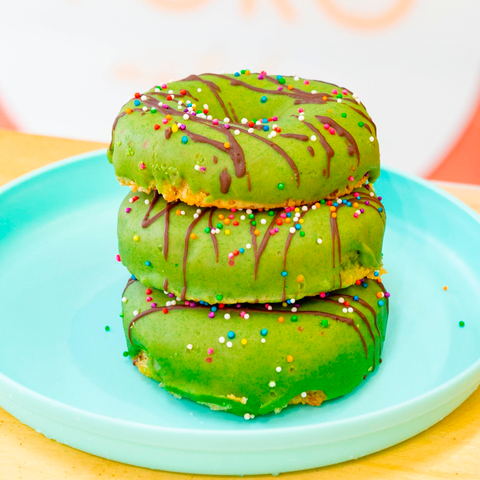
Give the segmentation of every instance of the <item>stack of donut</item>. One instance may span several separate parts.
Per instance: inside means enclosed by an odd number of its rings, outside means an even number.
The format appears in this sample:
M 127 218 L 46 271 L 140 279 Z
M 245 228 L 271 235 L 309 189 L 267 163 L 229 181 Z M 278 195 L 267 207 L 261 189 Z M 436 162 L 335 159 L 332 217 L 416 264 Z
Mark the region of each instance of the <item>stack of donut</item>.
M 119 257 L 131 274 L 123 295 L 123 323 L 130 357 L 141 372 L 157 381 L 170 393 L 248 419 L 298 403 L 318 406 L 324 401 L 349 393 L 379 366 L 387 323 L 389 295 L 381 282 L 385 210 L 372 185 L 380 173 L 376 127 L 359 99 L 347 89 L 323 82 L 243 70 L 232 74 L 192 75 L 180 81 L 159 85 L 143 94 L 137 93 L 121 110 L 114 123 L 108 155 L 119 181 L 132 189 L 120 207 L 118 218 Z

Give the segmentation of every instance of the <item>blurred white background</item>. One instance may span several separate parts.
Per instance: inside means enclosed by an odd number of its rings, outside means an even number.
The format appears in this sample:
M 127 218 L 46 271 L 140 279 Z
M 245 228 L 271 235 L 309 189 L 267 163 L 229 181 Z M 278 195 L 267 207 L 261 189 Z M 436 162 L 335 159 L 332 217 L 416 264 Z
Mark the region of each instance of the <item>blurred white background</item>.
M 137 91 L 143 91 L 158 83 L 208 71 L 264 70 L 273 74 L 291 74 L 334 82 L 349 88 L 359 95 L 377 124 L 383 162 L 423 175 L 441 161 L 468 127 L 480 99 L 480 1 L 476 0 L 246 0 L 42 0 L 2 1 L 0 37 L 0 122 L 25 132 L 94 140 L 108 141 L 112 122 L 121 106 Z

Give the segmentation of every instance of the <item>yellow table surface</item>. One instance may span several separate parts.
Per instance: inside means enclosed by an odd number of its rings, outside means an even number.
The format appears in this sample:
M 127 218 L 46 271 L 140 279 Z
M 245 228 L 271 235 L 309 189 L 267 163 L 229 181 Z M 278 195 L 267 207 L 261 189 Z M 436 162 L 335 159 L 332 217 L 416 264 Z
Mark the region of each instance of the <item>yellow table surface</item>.
M 350 462 L 303 472 L 279 475 L 285 479 L 291 480 L 390 479 L 406 480 L 443 479 L 480 479 L 480 390 L 477 390 L 465 403 L 439 423 L 413 438 L 381 452 Z M 89 480 L 101 478 L 164 480 L 182 480 L 196 476 L 153 471 L 107 460 L 67 447 L 45 437 L 24 425 L 0 408 L 0 480 L 57 480 L 70 479 Z M 0 185 L 43 165 L 74 155 L 105 147 L 104 144 L 30 135 L 0 130 Z M 480 213 L 480 187 L 441 183 L 441 187 L 450 192 Z

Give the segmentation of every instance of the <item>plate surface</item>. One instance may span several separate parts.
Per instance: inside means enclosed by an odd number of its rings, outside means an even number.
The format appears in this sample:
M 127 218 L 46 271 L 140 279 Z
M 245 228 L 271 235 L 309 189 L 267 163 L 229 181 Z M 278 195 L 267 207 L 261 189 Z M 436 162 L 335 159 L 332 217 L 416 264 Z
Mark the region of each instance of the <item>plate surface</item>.
M 376 185 L 386 207 L 388 217 L 383 260 L 389 272 L 384 281 L 393 296 L 382 367 L 350 395 L 324 404 L 321 408 L 295 407 L 248 422 L 231 414 L 215 412 L 186 400 L 178 400 L 141 375 L 122 354 L 126 347 L 119 314 L 121 310 L 120 298 L 128 273 L 116 260 L 116 211 L 127 190 L 116 183 L 113 170 L 102 151 L 66 160 L 28 175 L 0 189 L 0 405 L 23 422 L 59 442 L 107 458 L 151 468 L 194 473 L 223 474 L 249 474 L 276 473 L 317 467 L 356 458 L 388 447 L 413 436 L 443 418 L 467 398 L 480 384 L 480 321 L 476 299 L 480 298 L 480 217 L 452 197 L 420 180 L 386 168 Z

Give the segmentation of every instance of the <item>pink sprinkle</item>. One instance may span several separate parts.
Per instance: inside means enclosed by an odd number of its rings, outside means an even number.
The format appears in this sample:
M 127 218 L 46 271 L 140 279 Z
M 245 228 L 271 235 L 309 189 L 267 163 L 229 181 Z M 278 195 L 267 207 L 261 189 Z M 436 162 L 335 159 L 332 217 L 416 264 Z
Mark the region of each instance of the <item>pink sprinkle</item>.
M 161 85 L 162 89 L 166 89 L 167 88 L 167 84 L 163 84 Z
M 232 208 L 231 210 L 234 214 L 237 210 L 236 208 Z
M 354 181 L 354 177 L 352 176 L 350 176 L 349 179 L 349 181 Z
M 276 233 L 279 231 L 278 227 L 274 227 L 276 228 L 274 229 Z
M 332 94 L 337 95 L 335 94 L 339 94 L 338 93 L 337 89 L 333 89 L 332 92 Z
M 277 121 L 279 119 L 277 118 L 279 117 L 276 116 L 272 117 L 273 122 L 274 121 Z
M 162 121 L 163 124 L 167 124 L 168 122 L 168 121 L 165 117 Z
M 246 312 L 244 311 L 243 310 L 240 314 L 241 317 L 243 318 Z
M 390 293 L 389 292 L 385 292 L 384 296 L 387 298 L 391 297 L 390 296 Z
M 206 167 L 205 166 L 201 166 L 200 169 L 200 171 L 205 172 L 206 171 Z
M 228 259 L 229 257 L 230 259 L 234 257 L 234 254 L 233 253 L 229 253 L 228 255 Z
M 129 207 L 128 207 L 125 209 L 126 213 L 130 213 L 131 212 L 131 208 Z
M 121 260 L 121 258 L 119 254 L 117 254 L 116 257 L 115 257 L 118 262 L 122 261 Z
M 279 86 L 277 90 L 279 91 L 283 90 L 283 87 L 281 86 Z
M 185 305 L 187 306 L 191 303 L 188 301 L 189 300 L 185 301 Z
M 154 308 L 158 305 L 156 303 L 152 303 L 151 306 L 151 308 Z
M 265 308 L 268 309 L 269 305 L 270 304 L 265 304 Z
M 146 167 L 144 163 L 141 163 L 140 165 L 140 169 L 145 169 Z
M 324 124 L 324 129 L 328 130 L 330 127 L 331 126 L 327 123 Z
M 229 124 L 225 124 L 224 127 L 224 128 L 229 129 L 230 129 L 230 125 Z
M 347 93 L 349 92 L 345 89 L 343 89 L 342 93 L 345 95 L 349 94 Z
M 298 109 L 299 113 L 300 113 L 304 112 L 304 109 L 302 108 L 300 108 Z
M 213 348 L 209 348 L 207 351 L 208 354 L 211 355 L 214 353 L 214 349 Z
M 321 292 L 320 295 L 321 298 L 325 298 L 326 295 L 325 292 Z
M 218 125 L 219 121 L 218 119 L 213 119 L 212 123 L 215 125 Z
M 152 297 L 148 296 L 147 298 L 146 296 L 146 301 L 149 301 L 147 302 L 152 301 Z
M 208 363 L 212 363 L 212 360 L 214 360 L 210 357 L 208 357 L 204 360 Z
M 276 231 L 275 233 L 275 229 L 271 229 L 270 231 L 270 235 L 275 235 Z
M 354 214 L 355 219 L 356 217 L 357 219 L 359 215 L 356 211 Z
M 215 317 L 215 313 L 211 311 L 212 312 L 209 312 L 208 316 L 209 318 L 213 318 Z
M 304 84 L 307 85 L 309 85 L 310 81 L 309 83 L 309 80 L 304 80 Z
M 258 77 L 259 80 L 263 80 L 264 78 L 264 77 L 261 73 Z
M 287 217 L 286 213 L 281 213 L 280 217 L 283 219 Z
M 234 215 L 232 214 L 230 214 L 229 217 L 229 219 L 234 219 Z
M 329 130 L 329 133 L 333 135 L 337 132 L 335 130 L 332 126 Z

